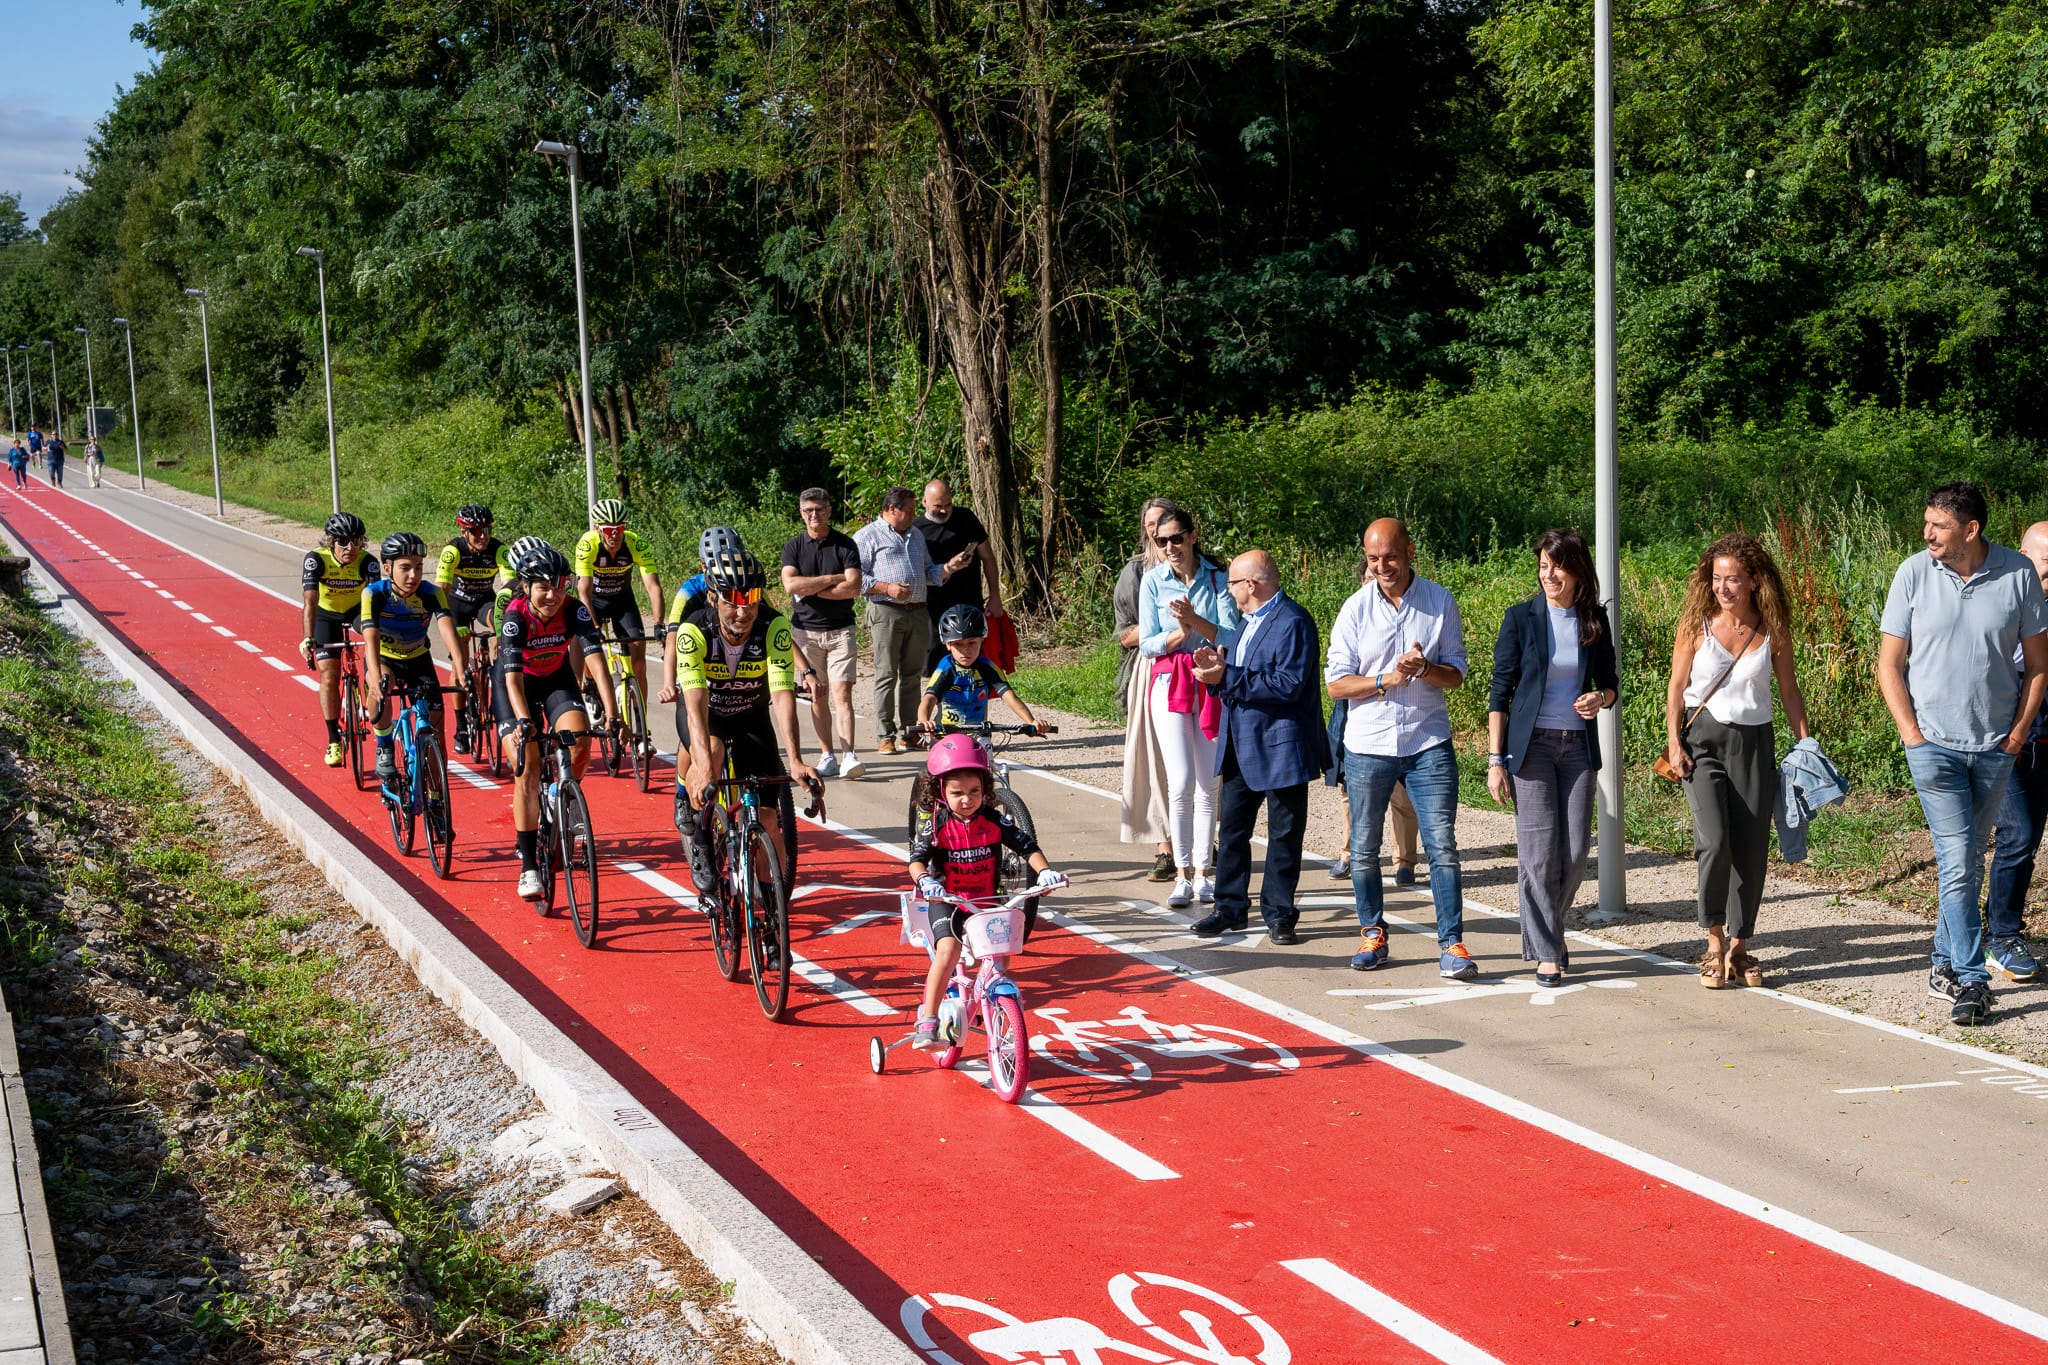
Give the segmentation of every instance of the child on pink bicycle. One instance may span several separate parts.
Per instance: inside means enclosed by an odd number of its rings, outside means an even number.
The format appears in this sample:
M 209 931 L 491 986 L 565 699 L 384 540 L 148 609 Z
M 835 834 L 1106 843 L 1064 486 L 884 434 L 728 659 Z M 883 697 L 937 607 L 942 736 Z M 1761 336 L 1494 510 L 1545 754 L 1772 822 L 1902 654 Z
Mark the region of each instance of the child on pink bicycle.
M 994 760 L 986 744 L 972 735 L 955 733 L 939 739 L 931 748 L 917 801 L 930 810 L 911 844 L 909 870 L 919 895 L 925 898 L 987 899 L 997 895 L 1002 850 L 1006 848 L 1025 859 L 1038 876 L 1038 885 L 1049 889 L 1062 884 L 1033 836 L 986 803 L 994 787 Z M 940 1003 L 959 956 L 968 911 L 955 905 L 950 912 L 931 916 L 933 955 L 913 1037 L 913 1048 L 925 1052 L 958 1040 L 940 1037 Z M 1026 903 L 1026 939 L 1035 923 L 1036 901 Z

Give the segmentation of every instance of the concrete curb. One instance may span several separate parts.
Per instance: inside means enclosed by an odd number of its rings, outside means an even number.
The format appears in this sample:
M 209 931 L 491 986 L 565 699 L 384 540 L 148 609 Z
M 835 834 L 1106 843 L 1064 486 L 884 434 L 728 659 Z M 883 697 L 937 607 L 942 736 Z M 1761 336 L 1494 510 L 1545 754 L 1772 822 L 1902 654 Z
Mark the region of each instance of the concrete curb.
M 0 1126 L 9 1132 L 13 1171 L 10 1178 L 16 1187 L 21 1242 L 15 1243 L 16 1228 L 7 1226 L 0 1234 L 10 1245 L 0 1249 L 0 1264 L 11 1263 L 15 1255 L 26 1254 L 26 1282 L 16 1285 L 9 1274 L 0 1284 L 0 1294 L 13 1295 L 20 1289 L 33 1307 L 19 1322 L 11 1308 L 0 1313 L 7 1321 L 5 1340 L 0 1340 L 0 1362 L 43 1362 L 47 1365 L 74 1365 L 75 1359 L 61 1277 L 42 1179 L 40 1159 L 19 1060 L 12 1019 L 4 1002 L 0 1002 L 0 1090 L 4 1090 L 4 1113 L 0 1113 Z
M 636 1100 L 576 1044 L 468 949 L 398 883 L 335 833 L 318 814 L 269 774 L 247 762 L 238 746 L 142 662 L 65 587 L 26 546 L 40 580 L 90 641 L 185 738 L 251 800 L 267 823 L 284 835 L 409 966 L 422 984 L 492 1044 L 515 1075 L 598 1153 L 718 1277 L 734 1283 L 733 1303 L 795 1365 L 920 1365 L 921 1359 L 785 1233 Z

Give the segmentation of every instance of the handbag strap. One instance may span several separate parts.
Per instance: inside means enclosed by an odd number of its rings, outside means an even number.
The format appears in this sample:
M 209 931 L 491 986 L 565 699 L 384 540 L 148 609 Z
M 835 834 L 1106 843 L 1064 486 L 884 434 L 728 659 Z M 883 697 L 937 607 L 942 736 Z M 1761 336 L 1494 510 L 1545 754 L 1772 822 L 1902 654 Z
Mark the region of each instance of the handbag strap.
M 1729 661 L 1716 677 L 1686 720 L 1681 730 L 1681 738 L 1687 733 L 1707 704 L 1732 674 L 1733 669 L 1746 652 L 1747 638 L 1752 631 L 1751 627 L 1745 626 L 1743 636 L 1738 643 L 1742 647 L 1732 652 Z M 1703 623 L 1702 636 L 1709 634 L 1711 627 Z

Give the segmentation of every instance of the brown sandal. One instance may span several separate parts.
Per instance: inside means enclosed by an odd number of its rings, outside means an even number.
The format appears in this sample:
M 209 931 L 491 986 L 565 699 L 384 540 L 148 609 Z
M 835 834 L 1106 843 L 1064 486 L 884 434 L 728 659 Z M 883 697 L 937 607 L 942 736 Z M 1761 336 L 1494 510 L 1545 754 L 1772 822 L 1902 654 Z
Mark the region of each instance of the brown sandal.
M 1727 971 L 1730 985 L 1739 980 L 1740 984 L 1750 987 L 1763 987 L 1765 983 L 1765 973 L 1761 964 L 1745 950 L 1738 950 L 1730 954 Z
M 1699 977 L 1702 986 L 1708 989 L 1726 989 L 1730 984 L 1723 955 L 1710 948 L 1702 955 L 1699 965 Z

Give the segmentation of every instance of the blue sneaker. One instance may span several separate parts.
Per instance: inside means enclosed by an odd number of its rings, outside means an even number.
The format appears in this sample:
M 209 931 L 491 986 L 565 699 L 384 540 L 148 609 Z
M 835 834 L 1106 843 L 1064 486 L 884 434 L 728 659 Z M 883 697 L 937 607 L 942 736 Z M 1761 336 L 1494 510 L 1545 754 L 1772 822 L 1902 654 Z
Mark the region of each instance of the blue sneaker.
M 1388 959 L 1388 939 L 1384 927 L 1373 927 L 1363 931 L 1361 937 L 1361 950 L 1350 958 L 1350 965 L 1353 970 L 1366 971 L 1375 969 L 1383 965 Z
M 1996 940 L 1987 951 L 1986 968 L 1988 973 L 2001 974 L 2014 982 L 2031 982 L 2041 974 L 2041 964 L 2031 953 L 2022 939 L 2015 937 Z
M 1452 980 L 1467 980 L 1477 976 L 1478 967 L 1461 941 L 1441 951 L 1440 956 L 1440 976 Z

